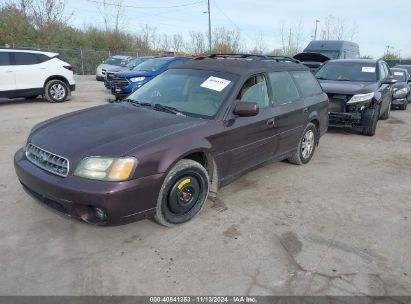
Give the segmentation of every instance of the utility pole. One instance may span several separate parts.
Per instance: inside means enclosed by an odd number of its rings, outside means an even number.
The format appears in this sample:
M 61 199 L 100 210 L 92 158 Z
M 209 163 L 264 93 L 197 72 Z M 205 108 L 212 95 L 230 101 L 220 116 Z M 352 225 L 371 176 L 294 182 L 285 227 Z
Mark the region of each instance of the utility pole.
M 316 20 L 315 31 L 314 36 L 314 40 L 316 40 L 317 36 L 318 23 L 320 22 L 317 18 Z
M 209 45 L 209 49 L 210 51 L 212 47 L 211 36 L 211 17 L 210 4 L 210 0 L 208 0 L 208 35 Z

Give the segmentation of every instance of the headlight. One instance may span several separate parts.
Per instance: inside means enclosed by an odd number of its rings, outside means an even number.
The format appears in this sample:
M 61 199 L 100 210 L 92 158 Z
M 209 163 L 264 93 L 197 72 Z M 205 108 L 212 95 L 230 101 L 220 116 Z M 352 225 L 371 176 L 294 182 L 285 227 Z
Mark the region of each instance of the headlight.
M 364 102 L 371 100 L 374 96 L 374 93 L 368 93 L 366 94 L 361 94 L 355 95 L 346 103 L 348 104 Z
M 145 80 L 145 77 L 143 76 L 141 77 L 136 77 L 130 78 L 130 81 L 133 82 L 139 82 Z
M 394 96 L 399 95 L 403 95 L 408 93 L 408 88 L 404 87 L 405 88 L 398 89 L 395 91 L 394 92 Z
M 124 181 L 129 179 L 133 174 L 137 165 L 137 159 L 130 157 L 118 158 L 96 157 L 89 157 L 82 160 L 75 170 L 74 175 L 85 178 L 98 180 L 105 181 Z

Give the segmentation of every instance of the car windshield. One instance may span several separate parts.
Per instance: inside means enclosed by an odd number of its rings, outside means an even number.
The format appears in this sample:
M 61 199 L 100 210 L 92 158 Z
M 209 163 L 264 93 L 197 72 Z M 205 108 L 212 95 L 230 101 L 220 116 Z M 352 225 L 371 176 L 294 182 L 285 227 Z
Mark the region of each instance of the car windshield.
M 405 72 L 396 70 L 392 70 L 393 76 L 397 81 L 401 82 L 405 82 L 407 81 L 406 74 Z
M 340 53 L 339 51 L 335 51 L 317 50 L 308 50 L 305 52 L 315 53 L 319 53 L 325 56 L 326 56 L 331 59 L 339 59 L 340 55 Z
M 226 73 L 201 70 L 181 69 L 170 69 L 156 77 L 129 96 L 128 100 L 145 104 L 149 103 L 153 106 L 158 105 L 172 108 L 179 112 L 189 116 L 211 119 L 216 115 L 223 104 L 238 78 L 237 75 Z
M 154 59 L 150 59 L 143 62 L 133 68 L 134 71 L 155 71 L 159 69 L 164 66 L 164 65 L 170 61 L 170 58 L 152 58 Z
M 141 57 L 140 58 L 136 58 L 130 61 L 127 65 L 127 67 L 132 68 L 133 68 L 138 65 L 142 63 L 148 59 L 149 58 L 145 58 Z
M 398 65 L 393 68 L 397 68 L 406 69 L 408 72 L 410 76 L 411 74 L 411 66 L 404 66 Z
M 108 58 L 104 63 L 107 64 L 117 66 L 127 66 L 125 65 L 129 62 L 127 60 L 113 57 Z
M 376 65 L 372 63 L 352 62 L 329 62 L 324 65 L 315 75 L 317 79 L 329 80 L 340 81 L 368 82 L 374 82 L 377 80 Z

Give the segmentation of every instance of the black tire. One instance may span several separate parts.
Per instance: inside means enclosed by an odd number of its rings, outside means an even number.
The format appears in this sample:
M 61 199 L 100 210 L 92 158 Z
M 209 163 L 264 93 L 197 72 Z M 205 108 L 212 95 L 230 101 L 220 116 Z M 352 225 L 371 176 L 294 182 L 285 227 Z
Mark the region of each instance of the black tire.
M 197 162 L 187 159 L 183 159 L 178 162 L 170 171 L 167 175 L 164 181 L 159 194 L 155 219 L 159 224 L 170 227 L 187 222 L 200 212 L 208 196 L 209 190 L 209 177 L 205 168 Z
M 298 146 L 298 150 L 290 157 L 288 159 L 289 162 L 297 165 L 301 165 L 306 164 L 310 161 L 314 154 L 315 149 L 318 142 L 318 132 L 316 127 L 313 123 L 309 123 L 304 130 L 303 134 L 299 142 Z M 308 141 L 307 137 L 310 131 L 313 137 L 313 141 L 310 146 L 311 147 L 305 148 L 303 147 L 304 143 Z M 310 151 L 307 156 L 306 154 L 305 156 L 305 149 L 309 149 L 306 151 Z M 310 141 L 311 143 L 311 138 Z
M 376 109 L 373 110 L 369 109 L 365 111 L 370 111 L 369 113 L 363 114 L 363 117 L 366 117 L 368 125 L 367 123 L 367 125 L 363 127 L 362 134 L 368 136 L 374 136 L 376 131 L 377 125 L 379 118 L 380 108 Z
M 34 96 L 28 96 L 24 98 L 27 100 L 33 100 L 37 98 L 39 96 L 37 95 L 32 95 Z
M 388 106 L 386 111 L 383 114 L 380 119 L 383 120 L 387 120 L 389 118 L 391 109 L 391 101 L 389 105 L 390 106 Z
M 61 80 L 55 79 L 47 82 L 45 86 L 45 93 L 44 93 L 46 100 L 47 100 L 52 103 L 57 103 L 66 101 L 70 95 L 70 90 L 67 84 Z
M 407 99 L 404 104 L 400 105 L 399 109 L 400 107 L 400 110 L 406 110 L 408 105 Z

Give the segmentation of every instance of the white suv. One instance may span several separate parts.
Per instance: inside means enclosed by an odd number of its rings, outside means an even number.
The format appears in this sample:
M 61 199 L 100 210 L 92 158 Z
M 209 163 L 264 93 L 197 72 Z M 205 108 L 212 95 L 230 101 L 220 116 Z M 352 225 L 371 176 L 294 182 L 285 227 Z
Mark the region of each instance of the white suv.
M 0 97 L 9 98 L 22 98 L 33 99 L 42 94 L 49 102 L 64 102 L 70 97 L 71 91 L 75 91 L 75 81 L 71 65 L 58 58 L 59 54 L 55 53 L 31 50 L 27 50 L 0 48 Z

